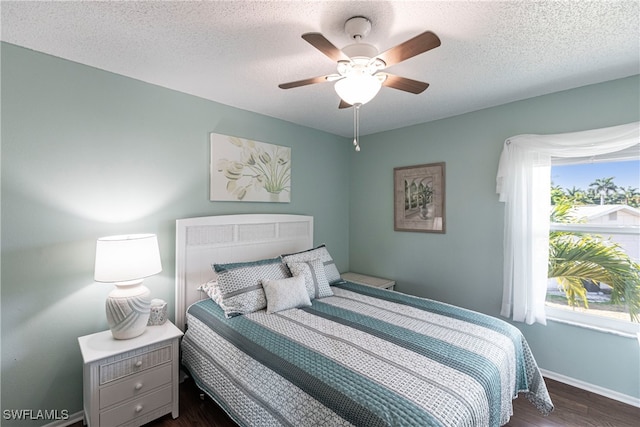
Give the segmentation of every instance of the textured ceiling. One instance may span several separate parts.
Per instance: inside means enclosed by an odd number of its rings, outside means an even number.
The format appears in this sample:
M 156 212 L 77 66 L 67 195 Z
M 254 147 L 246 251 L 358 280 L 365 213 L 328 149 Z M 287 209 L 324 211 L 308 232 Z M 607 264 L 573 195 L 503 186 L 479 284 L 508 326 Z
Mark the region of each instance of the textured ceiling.
M 279 83 L 334 73 L 336 65 L 300 37 L 304 32 L 320 32 L 340 49 L 351 42 L 344 32 L 344 21 L 357 14 L 371 19 L 373 27 L 365 41 L 383 51 L 429 29 L 442 40 L 442 46 L 389 68 L 388 72 L 430 83 L 430 87 L 419 96 L 384 87 L 375 99 L 361 108 L 361 133 L 368 134 L 442 118 L 539 95 L 640 73 L 640 2 L 634 1 L 363 1 L 318 1 L 106 2 L 83 1 L 61 2 L 1 1 L 1 40 L 14 44 L 218 102 L 344 136 L 353 135 L 352 109 L 337 110 L 339 100 L 330 82 L 286 90 L 278 89 Z

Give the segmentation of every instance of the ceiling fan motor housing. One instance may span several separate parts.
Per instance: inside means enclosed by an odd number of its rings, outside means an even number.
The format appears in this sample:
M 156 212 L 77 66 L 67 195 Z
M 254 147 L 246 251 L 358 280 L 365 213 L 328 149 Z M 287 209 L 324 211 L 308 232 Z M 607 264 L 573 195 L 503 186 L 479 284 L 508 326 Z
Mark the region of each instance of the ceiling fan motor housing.
M 377 48 L 370 44 L 364 43 L 356 43 L 345 46 L 341 51 L 351 59 L 358 58 L 373 58 L 377 56 L 378 52 Z

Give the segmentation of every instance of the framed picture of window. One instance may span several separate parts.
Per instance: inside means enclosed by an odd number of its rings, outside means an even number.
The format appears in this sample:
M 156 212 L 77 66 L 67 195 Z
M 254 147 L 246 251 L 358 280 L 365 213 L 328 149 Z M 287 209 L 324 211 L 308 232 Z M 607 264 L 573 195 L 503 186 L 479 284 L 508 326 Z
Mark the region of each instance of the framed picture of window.
M 394 168 L 394 231 L 405 231 L 439 233 L 445 233 L 446 228 L 445 205 L 445 162 L 418 165 Z

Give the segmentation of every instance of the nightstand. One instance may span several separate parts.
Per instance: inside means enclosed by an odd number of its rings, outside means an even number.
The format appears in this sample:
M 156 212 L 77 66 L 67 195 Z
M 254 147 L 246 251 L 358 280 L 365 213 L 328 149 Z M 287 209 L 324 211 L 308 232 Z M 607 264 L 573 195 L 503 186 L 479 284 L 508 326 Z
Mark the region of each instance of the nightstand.
M 352 272 L 348 272 L 341 275 L 343 279 L 348 281 L 363 285 L 376 287 L 390 290 L 394 290 L 395 281 L 383 278 L 374 277 Z
M 183 333 L 169 321 L 162 325 L 156 326 L 148 326 L 143 334 L 135 338 L 124 340 L 115 340 L 109 330 L 78 338 L 84 364 L 83 380 L 84 419 L 89 427 L 139 426 L 170 412 L 175 419 L 179 415 L 179 341 Z

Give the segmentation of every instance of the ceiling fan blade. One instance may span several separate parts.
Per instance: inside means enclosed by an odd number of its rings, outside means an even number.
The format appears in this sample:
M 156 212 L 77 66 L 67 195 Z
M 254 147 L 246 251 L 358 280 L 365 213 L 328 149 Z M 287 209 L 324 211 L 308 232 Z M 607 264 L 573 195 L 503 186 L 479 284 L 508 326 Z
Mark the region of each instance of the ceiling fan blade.
M 393 65 L 440 46 L 441 42 L 437 35 L 429 31 L 423 33 L 396 46 L 391 48 L 376 57 L 384 61 L 387 67 Z
M 319 83 L 327 82 L 327 76 L 321 76 L 295 81 L 281 84 L 277 85 L 282 89 L 288 89 L 308 85 Z
M 303 39 L 319 50 L 323 53 L 328 57 L 334 61 L 345 60 L 349 60 L 349 57 L 347 56 L 320 33 L 306 33 L 302 35 Z
M 415 94 L 421 93 L 428 88 L 429 84 L 424 82 L 419 81 L 386 73 L 387 77 L 382 84 L 384 86 L 408 92 Z
M 341 109 L 348 108 L 352 107 L 352 105 L 341 99 L 340 100 L 339 107 L 337 108 Z

